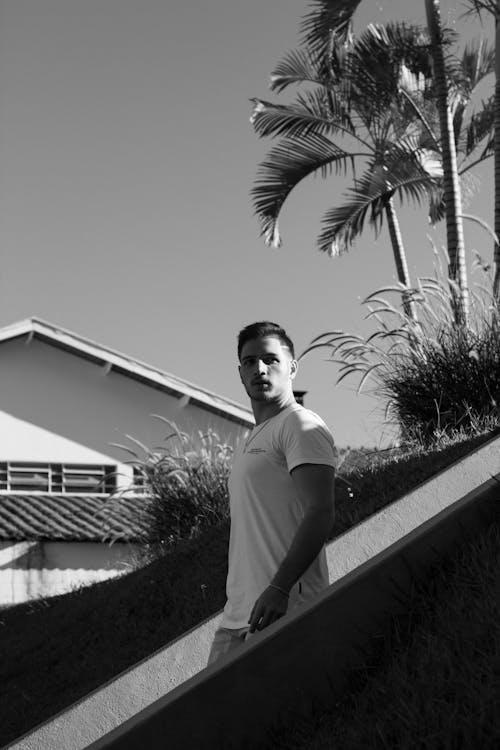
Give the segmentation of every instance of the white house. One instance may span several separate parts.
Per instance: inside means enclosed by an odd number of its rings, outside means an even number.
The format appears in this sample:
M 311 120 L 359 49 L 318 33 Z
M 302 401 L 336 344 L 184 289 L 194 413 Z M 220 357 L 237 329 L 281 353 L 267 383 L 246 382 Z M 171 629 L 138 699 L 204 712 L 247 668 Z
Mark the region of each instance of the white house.
M 133 487 L 134 475 L 126 453 L 112 443 L 127 443 L 127 434 L 152 448 L 162 443 L 167 431 L 166 425 L 150 415 L 161 415 L 189 434 L 214 430 L 223 443 L 233 443 L 255 424 L 250 410 L 228 399 L 37 318 L 31 318 L 0 329 L 0 606 L 38 595 L 61 592 L 53 584 L 64 568 L 72 572 L 71 586 L 114 575 L 128 565 L 125 547 L 134 556 L 133 545 L 147 538 L 147 513 L 136 497 L 128 509 L 110 515 L 104 505 L 105 498 L 115 490 Z M 19 578 L 20 571 L 44 571 L 34 582 Z M 106 540 L 116 540 L 113 550 L 101 543 Z M 77 570 L 85 573 L 74 578 Z
M 118 468 L 118 482 L 125 486 L 131 481 L 130 469 L 123 464 L 128 455 L 112 443 L 127 443 L 125 436 L 130 435 L 151 447 L 160 443 L 167 430 L 164 424 L 152 418 L 150 414 L 158 414 L 173 421 L 186 433 L 214 429 L 223 442 L 233 441 L 254 425 L 251 411 L 228 399 L 34 317 L 0 329 L 0 491 L 91 491 L 107 475 L 108 491 L 113 483 L 114 470 Z

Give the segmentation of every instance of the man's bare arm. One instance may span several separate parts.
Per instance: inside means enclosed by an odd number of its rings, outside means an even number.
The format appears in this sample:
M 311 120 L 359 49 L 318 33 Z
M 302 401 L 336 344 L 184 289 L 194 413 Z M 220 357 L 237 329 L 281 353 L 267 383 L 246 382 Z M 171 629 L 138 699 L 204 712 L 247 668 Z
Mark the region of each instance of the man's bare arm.
M 289 550 L 269 586 L 255 603 L 249 620 L 250 632 L 263 629 L 272 622 L 285 614 L 288 604 L 288 593 L 294 584 L 298 581 L 320 552 L 329 535 L 334 522 L 334 469 L 328 465 L 303 464 L 292 470 L 291 474 L 300 500 L 305 510 L 305 515 L 296 533 Z

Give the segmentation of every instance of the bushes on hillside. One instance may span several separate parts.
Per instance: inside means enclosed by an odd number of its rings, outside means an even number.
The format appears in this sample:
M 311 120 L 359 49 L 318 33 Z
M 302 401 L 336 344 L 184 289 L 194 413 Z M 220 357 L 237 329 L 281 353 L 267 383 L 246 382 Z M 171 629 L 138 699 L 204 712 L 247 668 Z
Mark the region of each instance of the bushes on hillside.
M 218 434 L 211 430 L 204 434 L 200 432 L 193 436 L 181 432 L 175 424 L 157 415 L 153 415 L 168 425 L 169 431 L 162 446 L 152 449 L 133 438 L 128 436 L 134 447 L 116 444 L 133 457 L 127 462 L 133 466 L 137 482 L 152 519 L 149 538 L 158 551 L 158 546 L 167 546 L 182 539 L 189 539 L 208 527 L 218 525 L 227 520 L 229 516 L 227 481 L 233 449 L 229 444 L 221 443 Z
M 406 440 L 426 444 L 439 434 L 461 429 L 469 435 L 497 423 L 499 412 L 497 406 L 500 402 L 500 336 L 496 325 L 486 325 L 481 332 L 459 328 L 441 328 L 433 339 L 423 338 L 418 348 L 410 349 L 405 356 L 395 360 L 392 371 L 384 376 L 383 390 L 392 401 L 392 408 Z
M 486 277 L 486 284 L 477 284 L 471 295 L 471 317 L 467 327 L 456 325 L 454 318 L 454 282 L 438 271 L 435 277 L 418 279 L 417 287 L 408 291 L 402 284 L 378 290 L 363 301 L 369 311 L 366 317 L 376 322 L 377 330 L 367 337 L 335 331 L 318 336 L 301 356 L 317 348 L 324 347 L 331 349 L 331 360 L 341 365 L 337 383 L 350 376 L 359 376 L 358 393 L 370 379 L 374 382 L 373 394 L 385 402 L 387 419 L 398 426 L 401 443 L 431 446 L 444 436 L 459 433 L 465 436 L 492 429 L 500 422 L 500 327 L 499 313 L 491 292 L 492 284 L 488 269 L 477 255 L 475 267 L 481 269 Z M 413 301 L 418 317 L 416 322 L 380 294 L 395 293 Z

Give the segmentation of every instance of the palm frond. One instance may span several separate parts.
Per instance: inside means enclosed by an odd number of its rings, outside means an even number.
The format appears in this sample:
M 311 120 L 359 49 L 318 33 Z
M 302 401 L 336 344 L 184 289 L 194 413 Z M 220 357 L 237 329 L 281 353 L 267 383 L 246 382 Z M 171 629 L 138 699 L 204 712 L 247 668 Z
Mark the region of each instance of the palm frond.
M 487 76 L 494 73 L 495 69 L 495 52 L 494 47 L 485 40 L 483 36 L 467 44 L 462 55 L 461 64 L 461 70 L 465 86 L 466 86 L 469 93 Z
M 426 199 L 431 203 L 440 194 L 441 184 L 430 176 L 422 169 L 420 174 L 416 173 L 409 175 L 406 178 L 402 175 L 396 182 L 394 179 L 394 172 L 391 181 L 395 188 L 395 191 L 401 202 L 411 202 L 416 206 L 421 206 Z
M 471 123 L 465 124 L 474 92 L 480 83 L 488 76 L 494 74 L 495 64 L 495 53 L 493 47 L 486 42 L 483 37 L 470 43 L 465 49 L 456 69 L 448 74 L 450 86 L 450 99 L 453 118 L 453 128 L 458 149 L 463 148 L 463 133 Z M 483 103 L 483 109 L 487 106 Z
M 459 172 L 460 189 L 462 198 L 463 205 L 466 206 L 477 192 L 480 183 L 477 177 L 473 173 L 469 171 L 472 167 L 493 155 L 493 134 L 483 146 L 483 150 L 474 161 L 468 162 L 462 157 Z M 437 181 L 433 189 L 429 194 L 429 221 L 433 226 L 445 218 L 444 186 L 442 181 Z
M 413 72 L 406 64 L 402 64 L 399 71 L 398 85 L 399 89 L 405 92 L 409 97 L 423 99 L 426 92 L 426 80 L 424 74 L 420 72 Z
M 391 156 L 383 165 L 372 162 L 368 164 L 366 172 L 357 180 L 355 186 L 347 191 L 348 201 L 343 205 L 332 209 L 326 213 L 323 219 L 323 229 L 318 238 L 318 246 L 320 250 L 334 256 L 343 254 L 361 233 L 369 213 L 369 223 L 374 227 L 376 232 L 380 231 L 387 202 L 395 192 L 402 200 L 411 200 L 419 205 L 438 189 L 439 185 L 419 162 L 414 153 L 409 153 L 403 148 L 395 147 Z
M 388 197 L 392 191 L 388 190 L 387 185 L 381 182 L 377 184 L 372 175 L 364 175 L 356 182 L 356 188 L 351 188 L 347 190 L 348 201 L 342 205 L 330 209 L 324 216 L 322 220 L 323 228 L 317 240 L 317 245 L 319 250 L 327 253 L 332 257 L 340 256 L 348 251 L 350 247 L 363 230 L 367 215 L 370 211 L 375 222 L 379 218 L 384 208 L 384 197 Z
M 406 86 L 405 80 L 402 77 L 399 91 L 403 100 L 400 105 L 401 118 L 408 133 L 414 132 L 418 133 L 418 144 L 420 148 L 425 148 L 440 151 L 440 137 L 438 127 L 436 110 L 429 107 L 429 103 L 421 99 L 417 92 Z
M 467 124 L 463 125 L 462 130 L 457 140 L 457 150 L 463 156 L 463 160 L 481 149 L 481 155 L 479 160 L 483 160 L 493 153 L 494 139 L 495 96 L 493 94 L 486 102 L 482 101 L 482 108 L 478 111 L 474 113 Z
M 351 82 L 352 94 L 356 109 L 364 115 L 364 123 L 377 122 L 385 111 L 400 100 L 401 79 L 405 71 L 407 79 L 412 78 L 413 83 L 418 81 L 422 89 L 428 87 L 432 73 L 431 58 L 424 30 L 419 26 L 400 23 L 387 25 L 371 24 L 353 40 L 345 55 L 342 73 Z
M 470 171 L 465 171 L 463 174 L 459 175 L 460 188 L 462 196 L 462 206 L 464 210 L 470 206 L 473 198 L 478 191 L 481 185 L 481 181 L 477 175 Z
M 282 60 L 277 64 L 270 77 L 270 89 L 275 92 L 280 93 L 286 89 L 290 85 L 306 83 L 306 82 L 323 85 L 324 81 L 319 72 L 317 66 L 311 53 L 305 49 L 299 49 L 288 52 Z
M 383 83 L 395 92 L 402 67 L 424 81 L 430 82 L 432 78 L 432 60 L 429 37 L 427 32 L 422 26 L 403 22 L 390 22 L 386 24 L 371 23 L 352 41 L 346 61 L 352 74 L 356 73 L 361 76 L 368 76 L 374 80 Z
M 327 119 L 330 125 L 331 133 L 348 134 L 363 142 L 356 130 L 354 122 L 352 105 L 349 99 L 345 97 L 345 91 L 340 92 L 333 88 L 323 89 L 318 88 L 312 91 L 307 91 L 297 96 L 297 103 L 307 111 L 317 115 L 319 117 L 323 116 Z
M 441 180 L 443 176 L 443 169 L 441 155 L 436 149 L 429 149 L 421 145 L 420 133 L 415 134 L 410 128 L 409 132 L 400 136 L 396 145 L 392 145 L 390 149 L 385 149 L 388 153 L 385 163 L 391 173 L 395 165 L 396 169 L 401 161 L 407 162 L 409 166 L 413 166 L 416 170 L 420 170 L 422 174 L 435 181 Z
M 304 18 L 301 25 L 301 31 L 303 40 L 307 47 L 322 55 L 327 54 L 330 48 L 333 34 L 340 43 L 345 42 L 350 36 L 353 15 L 360 4 L 361 0 L 323 0 L 311 0 L 312 9 Z
M 498 18 L 499 10 L 497 0 L 465 0 L 465 4 L 468 10 L 464 14 L 466 17 L 474 14 L 480 15 L 484 12 L 490 13 L 496 18 Z
M 313 132 L 326 134 L 334 129 L 331 121 L 320 107 L 305 107 L 303 98 L 296 103 L 281 105 L 258 99 L 251 99 L 254 106 L 250 121 L 256 133 L 261 137 L 284 136 L 294 138 L 306 137 Z
M 432 226 L 436 225 L 440 221 L 445 217 L 446 209 L 444 199 L 444 183 L 439 183 L 429 196 L 429 220 Z
M 299 138 L 286 138 L 279 142 L 269 153 L 265 161 L 261 163 L 258 169 L 256 182 L 251 192 L 255 210 L 261 220 L 261 230 L 267 244 L 278 247 L 281 243 L 278 227 L 279 214 L 286 199 L 295 186 L 306 177 L 318 171 L 325 178 L 334 171 L 338 173 L 345 171 L 352 158 L 351 154 L 338 147 L 328 139 L 317 133 L 310 133 L 307 141 Z
M 462 218 L 466 219 L 478 224 L 480 226 L 487 232 L 496 244 L 499 244 L 499 239 L 494 231 L 486 221 L 481 218 L 474 215 L 466 214 L 461 214 Z

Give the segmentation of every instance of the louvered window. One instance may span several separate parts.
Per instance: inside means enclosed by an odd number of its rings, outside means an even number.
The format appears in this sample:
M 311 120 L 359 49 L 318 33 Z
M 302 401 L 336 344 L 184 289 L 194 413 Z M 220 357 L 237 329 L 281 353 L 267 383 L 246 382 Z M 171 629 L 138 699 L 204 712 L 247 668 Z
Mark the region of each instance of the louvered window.
M 0 491 L 17 492 L 43 492 L 84 494 L 109 494 L 116 489 L 116 467 L 109 465 L 49 464 L 35 463 L 5 462 L 0 464 Z
M 145 494 L 147 489 L 147 483 L 146 478 L 144 474 L 138 467 L 134 466 L 133 469 L 133 485 L 134 491 L 138 494 Z
M 37 491 L 48 492 L 50 488 L 50 470 L 48 466 L 44 465 L 38 465 L 8 464 L 8 489 L 15 491 Z

